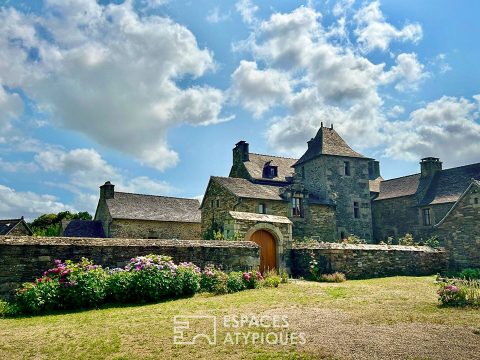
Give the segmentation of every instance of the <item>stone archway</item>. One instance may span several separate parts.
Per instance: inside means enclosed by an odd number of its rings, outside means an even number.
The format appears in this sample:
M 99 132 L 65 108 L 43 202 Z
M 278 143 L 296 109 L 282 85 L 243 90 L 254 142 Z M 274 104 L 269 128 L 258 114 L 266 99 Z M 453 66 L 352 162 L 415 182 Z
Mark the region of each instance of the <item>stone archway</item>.
M 275 267 L 277 270 L 281 267 L 285 267 L 283 254 L 284 250 L 284 241 L 283 236 L 280 230 L 275 226 L 269 223 L 258 223 L 250 228 L 247 232 L 244 239 L 247 241 L 253 241 L 257 243 L 262 249 L 262 243 L 259 244 L 256 240 L 263 243 L 266 249 L 264 251 L 274 252 L 275 263 Z M 271 259 L 272 253 L 263 255 L 264 259 Z M 273 244 L 268 245 L 268 244 L 273 239 Z M 267 261 L 267 268 L 269 263 Z M 271 237 L 271 240 L 267 239 Z M 269 235 L 263 234 L 265 233 Z

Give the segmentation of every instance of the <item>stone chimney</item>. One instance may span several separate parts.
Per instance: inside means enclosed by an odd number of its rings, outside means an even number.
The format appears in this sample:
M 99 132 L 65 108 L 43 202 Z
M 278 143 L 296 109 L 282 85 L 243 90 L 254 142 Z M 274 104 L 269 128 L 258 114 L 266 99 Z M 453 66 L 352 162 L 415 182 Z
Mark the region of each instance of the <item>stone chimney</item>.
M 243 140 L 238 142 L 233 150 L 233 156 L 234 164 L 236 159 L 240 160 L 244 162 L 249 160 L 249 145 L 245 140 L 244 142 Z
M 421 176 L 422 178 L 433 177 L 437 172 L 442 170 L 442 163 L 439 158 L 431 157 L 422 158 L 420 163 L 421 167 Z
M 114 198 L 114 189 L 115 185 L 111 184 L 111 182 L 110 181 L 106 181 L 104 185 L 100 186 L 100 199 L 110 199 Z
M 369 175 L 370 180 L 374 180 L 381 176 L 380 171 L 380 165 L 379 161 L 375 160 L 371 160 L 368 165 Z

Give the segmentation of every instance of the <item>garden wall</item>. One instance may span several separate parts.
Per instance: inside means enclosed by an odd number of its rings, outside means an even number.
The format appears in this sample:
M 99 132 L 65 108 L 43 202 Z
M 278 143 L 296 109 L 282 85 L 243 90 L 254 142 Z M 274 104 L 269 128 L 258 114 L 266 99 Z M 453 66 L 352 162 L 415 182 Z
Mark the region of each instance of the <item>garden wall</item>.
M 0 236 L 0 297 L 7 297 L 12 294 L 12 290 L 18 287 L 21 283 L 34 280 L 50 267 L 55 259 L 67 260 L 65 259 L 77 260 L 86 257 L 105 267 L 120 267 L 133 257 L 145 255 L 152 253 L 172 256 L 175 262 L 191 261 L 201 267 L 207 264 L 214 264 L 226 270 L 235 270 L 258 269 L 259 263 L 259 247 L 252 242 L 240 241 L 201 241 L 179 240 L 123 239 L 64 238 L 60 237 L 51 238 L 45 237 L 32 237 Z
M 294 244 L 290 254 L 290 267 L 293 275 L 307 277 L 309 273 L 309 267 L 312 253 L 323 273 L 342 272 L 350 279 L 403 275 L 412 275 L 416 276 L 429 275 L 441 272 L 446 269 L 447 259 L 445 251 L 441 249 L 433 249 L 429 247 L 419 246 L 377 245 L 356 245 L 332 243 L 322 243 L 313 245 Z

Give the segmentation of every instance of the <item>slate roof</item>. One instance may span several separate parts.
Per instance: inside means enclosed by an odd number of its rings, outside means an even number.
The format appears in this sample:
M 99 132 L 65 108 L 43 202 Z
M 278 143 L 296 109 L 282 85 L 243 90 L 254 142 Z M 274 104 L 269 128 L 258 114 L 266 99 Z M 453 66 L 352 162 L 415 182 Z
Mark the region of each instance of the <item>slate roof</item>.
M 77 237 L 100 238 L 105 238 L 104 230 L 103 229 L 102 222 L 98 220 L 73 220 L 68 223 L 63 233 L 63 236 L 68 237 Z
M 292 166 L 298 159 L 279 157 L 270 155 L 266 155 L 253 153 L 249 153 L 249 161 L 245 161 L 244 164 L 248 172 L 253 179 L 258 180 L 281 181 L 286 182 L 290 181 L 286 178 L 293 176 L 293 171 Z M 271 166 L 278 166 L 278 176 L 272 179 L 268 178 L 263 178 L 263 172 L 264 166 L 269 161 Z
M 275 223 L 280 223 L 289 224 L 293 223 L 288 218 L 284 216 L 280 216 L 263 214 L 244 212 L 229 211 L 230 216 L 234 219 L 240 220 L 255 221 Z
M 469 186 L 466 189 L 463 193 L 457 200 L 455 203 L 446 214 L 441 221 L 437 223 L 434 227 L 437 228 L 442 226 L 443 224 L 458 206 L 461 202 L 465 195 L 470 191 L 471 187 L 476 186 L 474 187 L 480 188 L 480 181 L 473 179 L 472 179 Z
M 0 235 L 7 235 L 12 229 L 16 227 L 19 223 L 24 222 L 24 221 L 23 217 L 19 219 L 8 219 L 0 220 Z M 30 229 L 26 223 L 25 224 L 30 232 L 31 233 L 32 233 Z
M 273 200 L 283 200 L 280 195 L 281 188 L 280 186 L 256 184 L 242 178 L 218 177 L 211 176 L 211 180 L 216 182 L 225 188 L 238 197 L 258 199 Z
M 400 197 L 412 195 L 416 194 L 418 188 L 420 183 L 420 174 L 412 174 L 414 175 L 405 176 L 388 180 L 385 180 L 380 183 L 379 190 L 380 190 L 379 195 L 375 200 L 381 200 Z
M 298 165 L 314 158 L 320 155 L 329 155 L 369 159 L 350 148 L 348 145 L 333 128 L 327 128 L 322 125 L 315 137 L 308 142 L 309 145 L 307 150 L 299 160 L 294 165 Z
M 199 201 L 195 199 L 169 197 L 161 196 L 138 194 L 119 192 L 114 192 L 114 198 L 106 200 L 112 218 L 118 219 L 146 220 L 197 223 L 201 223 L 201 213 L 199 209 L 200 205 Z
M 480 163 L 448 169 L 443 170 L 435 174 L 431 184 L 424 198 L 419 205 L 439 204 L 442 203 L 456 202 L 472 182 L 472 179 L 480 180 Z
M 445 203 L 452 203 L 457 201 L 469 185 L 473 179 L 480 180 L 480 163 L 474 164 L 438 171 L 434 176 L 424 197 L 417 205 L 421 206 Z M 420 174 L 416 174 L 383 181 L 380 184 L 380 192 L 375 201 L 405 196 L 415 195 L 418 189 L 422 186 L 422 180 Z

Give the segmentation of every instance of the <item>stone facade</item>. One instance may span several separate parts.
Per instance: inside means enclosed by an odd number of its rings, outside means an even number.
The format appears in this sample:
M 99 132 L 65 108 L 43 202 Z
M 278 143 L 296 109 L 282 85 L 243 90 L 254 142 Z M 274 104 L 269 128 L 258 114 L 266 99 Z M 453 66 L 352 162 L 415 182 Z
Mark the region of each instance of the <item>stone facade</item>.
M 113 219 L 110 225 L 110 230 L 109 237 L 118 238 L 131 238 L 154 239 L 171 239 L 194 240 L 200 239 L 201 227 L 201 223 L 163 222 L 159 221 L 139 220 L 117 219 Z
M 17 236 L 31 235 L 31 233 L 30 229 L 26 226 L 24 222 L 19 222 L 9 233 L 8 235 Z
M 440 224 L 436 226 L 440 239 L 449 255 L 449 266 L 451 270 L 455 270 L 469 267 L 474 268 L 480 268 L 480 183 L 476 182 L 476 184 L 472 184 L 463 196 L 459 200 Z
M 335 233 L 337 239 L 348 236 L 350 234 L 354 234 L 368 241 L 372 241 L 372 223 L 370 203 L 369 173 L 368 169 L 369 159 L 365 158 L 342 157 L 338 156 L 321 155 L 295 167 L 295 172 L 302 175 L 302 183 L 308 193 L 316 195 L 320 200 L 329 201 L 335 204 L 336 228 Z M 357 219 L 354 214 L 354 203 L 357 203 L 359 208 L 359 216 Z M 345 162 L 349 162 L 349 175 L 345 175 Z M 307 227 L 306 232 L 310 233 L 315 232 Z M 315 227 L 315 222 L 310 224 Z
M 376 277 L 406 275 L 413 276 L 419 276 L 435 274 L 445 271 L 447 259 L 445 250 L 424 247 L 375 245 L 354 245 L 326 243 L 317 245 L 307 246 L 298 244 L 293 246 L 290 257 L 290 267 L 295 276 L 309 277 L 309 264 L 312 258 L 316 259 L 322 273 L 343 272 L 350 279 L 356 279 Z
M 224 241 L 195 241 L 171 240 L 119 239 L 73 238 L 23 237 L 0 236 L 0 297 L 7 297 L 12 295 L 12 290 L 19 287 L 23 282 L 31 281 L 40 276 L 44 271 L 52 266 L 55 259 L 65 260 L 69 259 L 77 261 L 85 257 L 105 267 L 118 267 L 123 266 L 133 257 L 151 254 L 158 254 L 172 256 L 175 262 L 191 261 L 201 267 L 209 264 L 213 264 L 227 270 L 254 270 L 259 268 L 259 247 L 252 242 Z
M 304 217 L 291 217 L 293 224 L 293 239 L 299 240 L 303 240 L 306 238 L 310 238 L 321 241 L 332 242 L 337 240 L 336 231 L 337 230 L 336 223 L 337 219 L 334 207 L 319 204 L 309 203 L 307 199 L 304 204 Z

